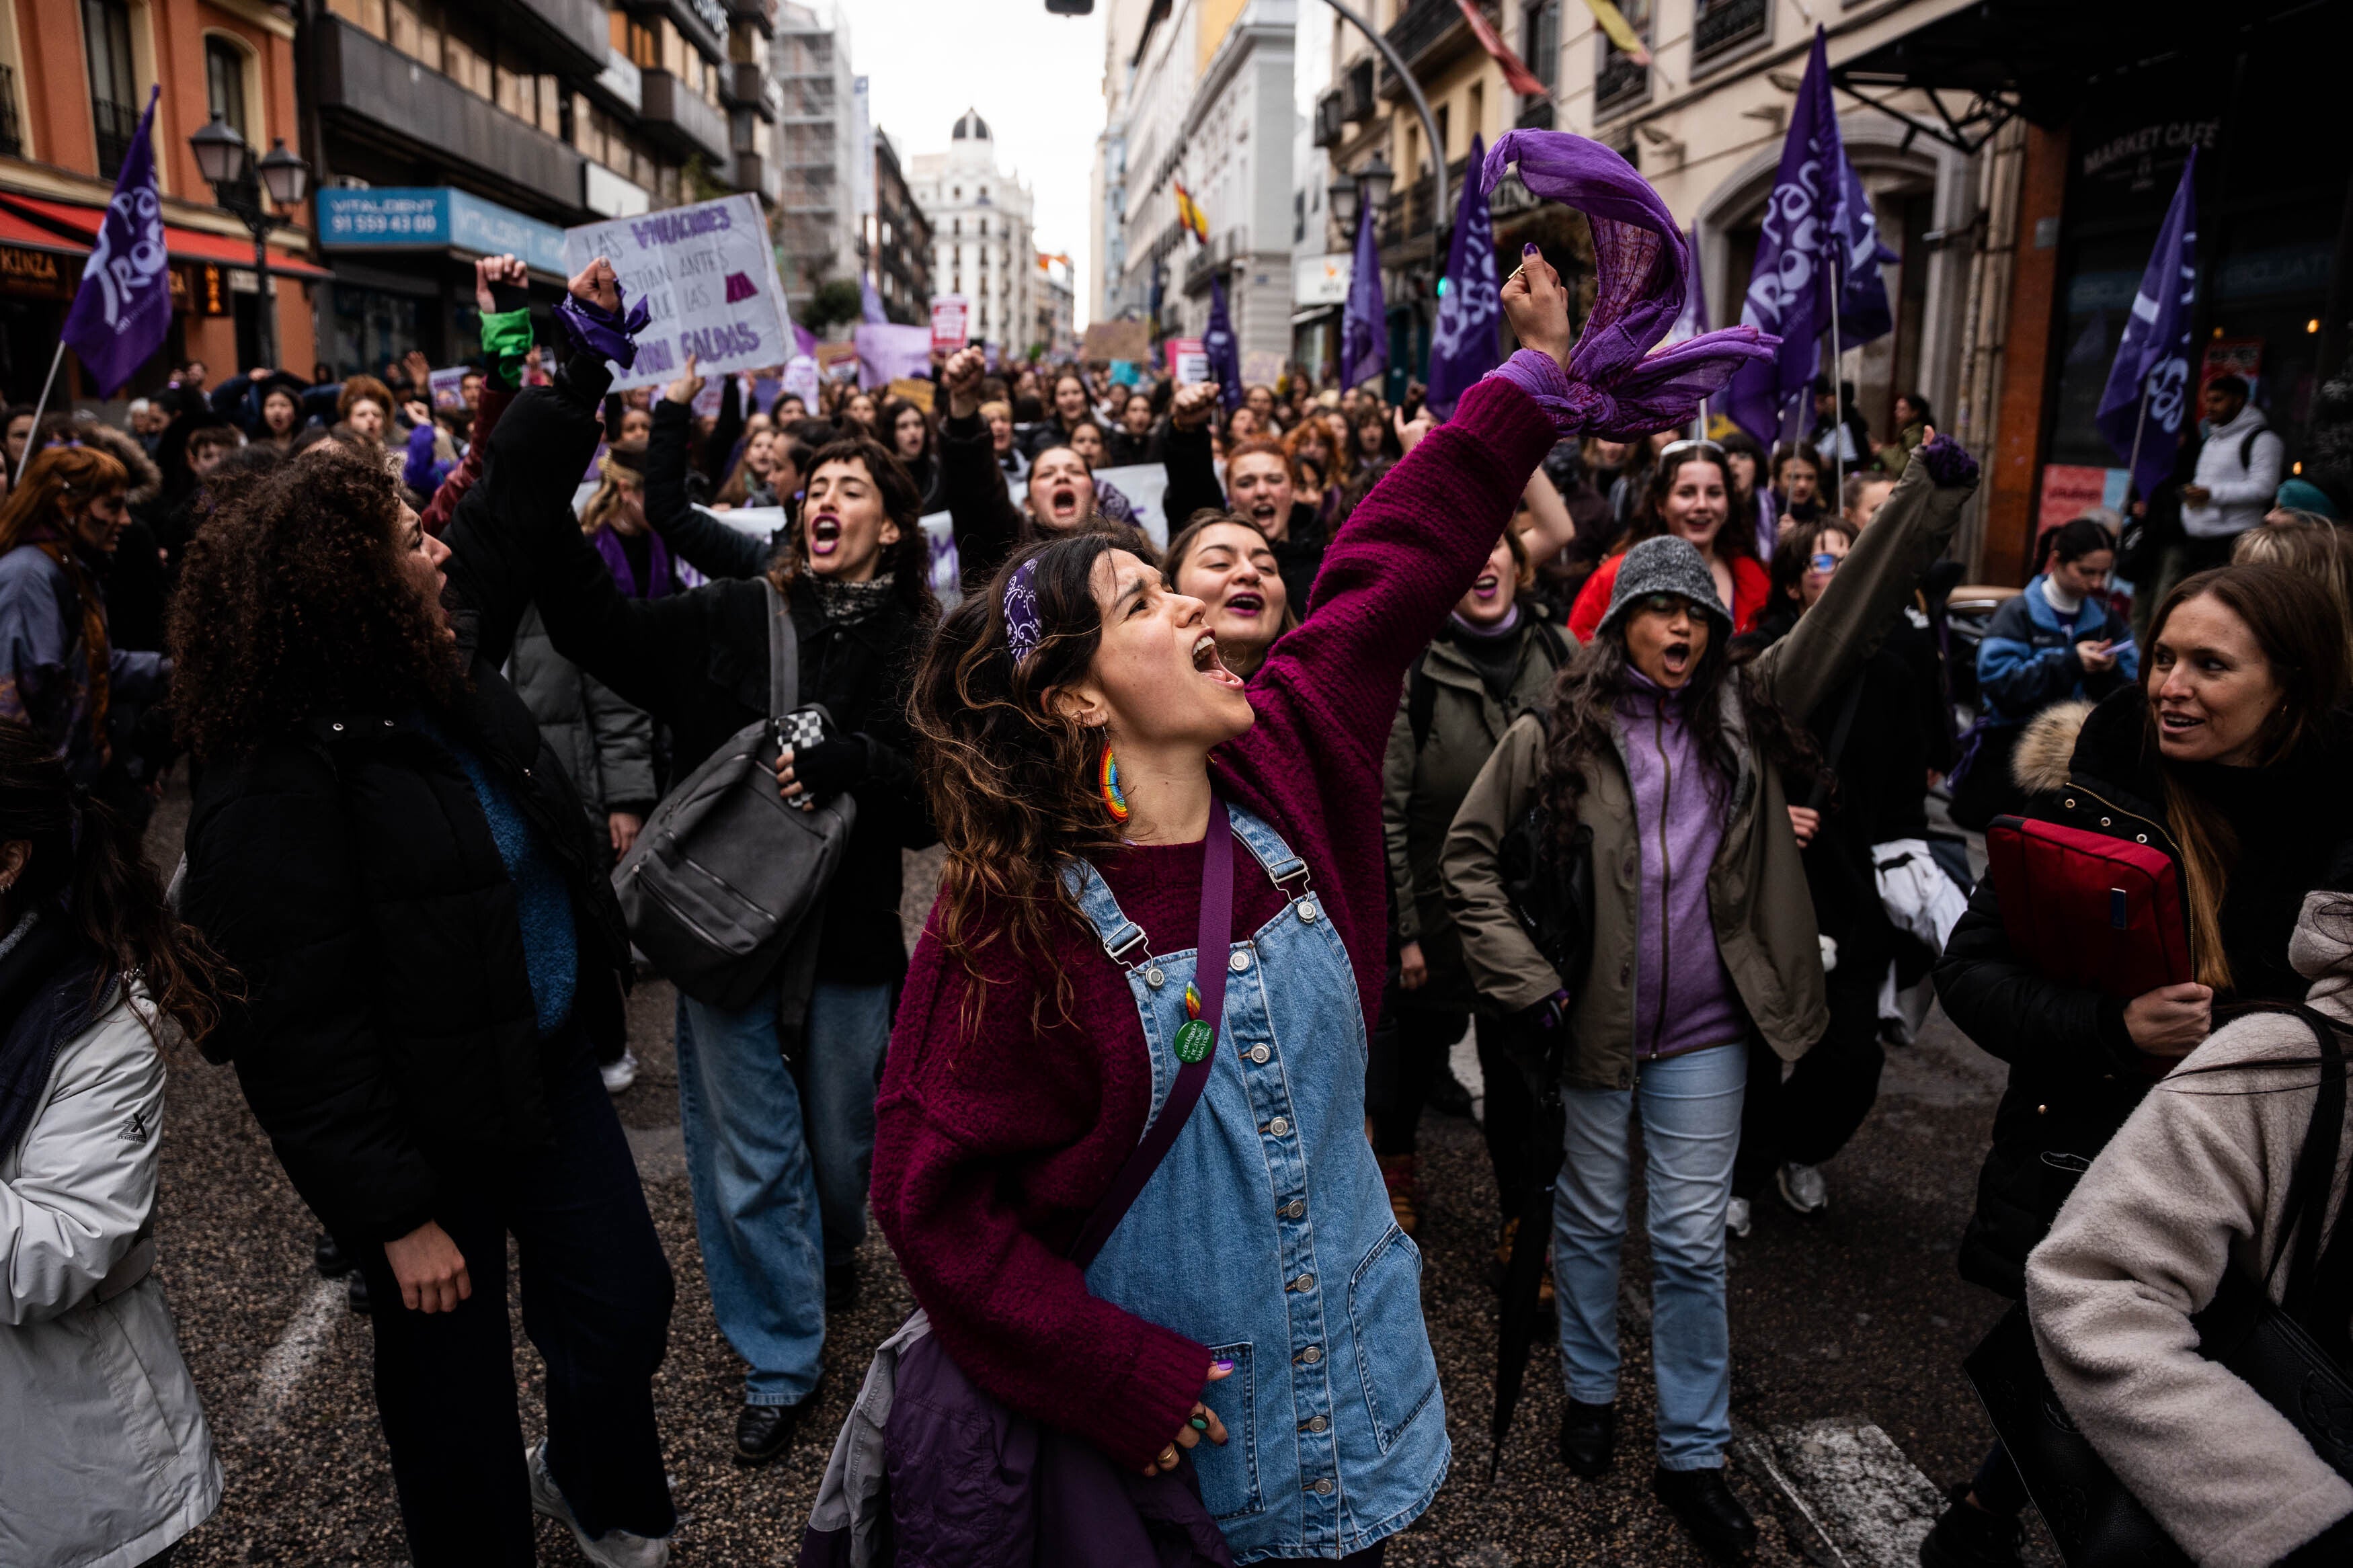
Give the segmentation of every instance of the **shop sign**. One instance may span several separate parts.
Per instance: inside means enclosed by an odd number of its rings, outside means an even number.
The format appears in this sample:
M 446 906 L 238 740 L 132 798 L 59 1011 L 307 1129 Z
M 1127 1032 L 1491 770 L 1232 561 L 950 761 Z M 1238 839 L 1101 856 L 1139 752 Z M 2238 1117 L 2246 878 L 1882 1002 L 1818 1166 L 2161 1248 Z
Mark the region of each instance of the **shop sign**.
M 2180 170 L 2193 147 L 2211 153 L 2219 145 L 2221 121 L 2218 116 L 2147 119 L 2130 121 L 2111 132 L 2086 131 L 2077 143 L 2076 168 L 2079 184 L 2070 202 L 2070 218 L 2116 216 L 2147 207 L 2162 208 L 2178 183 Z
M 2096 509 L 2120 510 L 2125 500 L 2131 473 L 2128 469 L 2050 463 L 2044 467 L 2037 521 L 2037 535 Z
M 324 248 L 369 249 L 399 248 L 440 249 L 461 248 L 489 255 L 506 253 L 519 256 L 531 268 L 564 274 L 564 231 L 461 190 L 449 187 L 390 187 L 365 189 L 328 188 L 317 193 L 316 212 L 320 241 Z
M 212 263 L 174 265 L 170 271 L 171 300 L 175 311 L 204 318 L 224 317 L 231 314 L 230 289 L 226 268 Z
M 1353 275 L 1353 257 L 1347 252 L 1294 258 L 1293 266 L 1293 301 L 1294 309 L 1345 303 Z
M 71 298 L 75 284 L 69 280 L 69 270 L 78 279 L 79 268 L 76 259 L 51 252 L 14 246 L 0 246 L 0 292 L 14 295 L 57 299 Z

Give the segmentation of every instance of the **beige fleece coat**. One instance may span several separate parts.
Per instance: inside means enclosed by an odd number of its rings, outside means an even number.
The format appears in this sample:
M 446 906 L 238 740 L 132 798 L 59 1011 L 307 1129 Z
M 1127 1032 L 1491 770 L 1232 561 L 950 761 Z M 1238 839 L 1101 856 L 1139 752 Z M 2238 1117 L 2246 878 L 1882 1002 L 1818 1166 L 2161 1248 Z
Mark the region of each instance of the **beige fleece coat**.
M 2227 1268 L 2258 1275 L 2277 1247 L 2285 1195 L 2314 1107 L 2316 1070 L 2280 1067 L 2189 1075 L 2188 1069 L 2236 1062 L 2310 1061 L 2317 1050 L 2309 1027 L 2291 1016 L 2259 1015 L 2234 1021 L 2212 1036 L 2151 1092 L 2095 1160 L 2027 1263 L 2027 1303 L 2045 1366 L 2067 1412 L 2132 1492 L 2195 1561 L 2211 1568 L 2262 1568 L 2353 1512 L 2353 1490 L 2282 1415 L 2237 1376 L 2200 1356 L 2190 1315 L 2209 1305 Z M 2289 953 L 2298 973 L 2314 981 L 2310 1005 L 2338 1021 L 2353 1022 L 2353 896 L 2316 892 L 2307 898 Z M 2353 1136 L 2343 1144 L 2328 1213 L 2343 1204 Z

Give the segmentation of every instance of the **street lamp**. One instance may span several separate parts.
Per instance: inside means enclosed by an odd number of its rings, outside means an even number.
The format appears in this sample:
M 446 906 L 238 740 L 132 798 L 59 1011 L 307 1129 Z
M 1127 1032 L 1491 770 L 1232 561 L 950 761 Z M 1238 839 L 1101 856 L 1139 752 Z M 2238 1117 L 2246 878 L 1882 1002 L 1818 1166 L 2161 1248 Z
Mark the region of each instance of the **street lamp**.
M 1343 236 L 1353 237 L 1358 193 L 1356 176 L 1343 173 L 1336 174 L 1327 189 L 1327 199 L 1330 211 Z
M 1372 160 L 1356 176 L 1362 201 L 1377 214 L 1386 204 L 1392 191 L 1395 177 L 1383 154 L 1377 151 Z
M 275 323 L 269 291 L 266 238 L 273 221 L 261 196 L 283 211 L 299 207 L 308 194 L 311 166 L 275 138 L 271 151 L 254 163 L 246 140 L 218 114 L 190 137 L 190 146 L 204 178 L 214 189 L 217 205 L 243 221 L 254 239 L 257 288 L 257 356 L 263 364 L 276 369 Z

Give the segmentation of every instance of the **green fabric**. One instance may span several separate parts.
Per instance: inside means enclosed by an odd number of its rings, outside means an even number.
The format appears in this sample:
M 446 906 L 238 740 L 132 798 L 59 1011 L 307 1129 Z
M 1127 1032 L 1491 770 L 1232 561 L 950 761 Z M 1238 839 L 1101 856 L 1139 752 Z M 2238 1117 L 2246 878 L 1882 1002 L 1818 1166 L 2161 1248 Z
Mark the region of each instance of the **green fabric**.
M 523 363 L 533 341 L 528 307 L 506 312 L 483 312 L 480 317 L 480 336 L 484 353 L 491 362 L 492 372 L 504 385 L 516 388 L 522 384 Z

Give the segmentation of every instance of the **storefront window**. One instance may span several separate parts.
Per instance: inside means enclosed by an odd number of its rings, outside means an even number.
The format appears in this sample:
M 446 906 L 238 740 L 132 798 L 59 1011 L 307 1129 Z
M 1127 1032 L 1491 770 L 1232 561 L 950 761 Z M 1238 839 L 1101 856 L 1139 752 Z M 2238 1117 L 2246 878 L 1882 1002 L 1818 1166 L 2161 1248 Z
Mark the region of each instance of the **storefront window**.
M 339 377 L 364 373 L 378 374 L 403 353 L 423 342 L 424 302 L 417 298 L 338 283 L 333 289 L 332 365 Z

